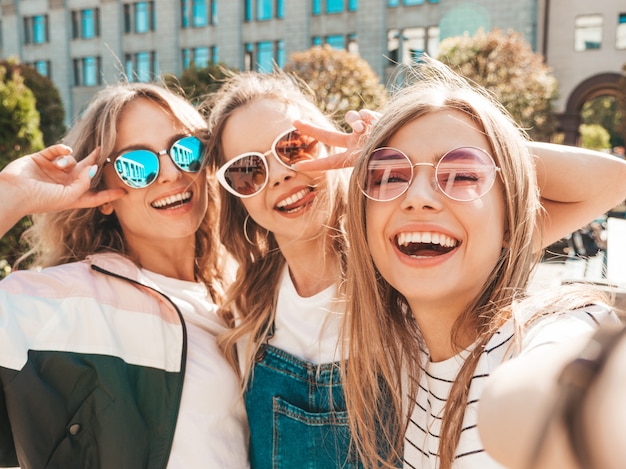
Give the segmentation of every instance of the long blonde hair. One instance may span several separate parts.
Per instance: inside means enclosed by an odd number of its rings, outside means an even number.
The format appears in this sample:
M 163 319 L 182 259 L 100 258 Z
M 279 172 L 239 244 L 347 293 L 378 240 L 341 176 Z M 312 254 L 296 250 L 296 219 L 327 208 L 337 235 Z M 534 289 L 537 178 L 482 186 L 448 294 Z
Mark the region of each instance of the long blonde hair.
M 484 133 L 490 144 L 490 153 L 501 170 L 505 208 L 504 228 L 509 247 L 502 250 L 499 258 L 478 296 L 457 320 L 452 331 L 452 343 L 460 349 L 458 338 L 461 331 L 473 333 L 477 344 L 459 372 L 446 403 L 440 438 L 439 456 L 442 469 L 450 469 L 460 437 L 471 378 L 486 343 L 496 330 L 512 315 L 512 305 L 523 293 L 533 267 L 539 260 L 541 208 L 533 161 L 527 150 L 525 135 L 504 110 L 487 92 L 469 83 L 439 62 L 425 58 L 423 63 L 413 70 L 413 84 L 399 91 L 382 111 L 382 116 L 372 130 L 364 147 L 363 156 L 355 167 L 349 187 L 347 222 L 349 246 L 347 277 L 349 365 L 344 371 L 343 381 L 352 431 L 363 460 L 389 467 L 401 459 L 403 438 L 414 401 L 406 402 L 407 397 L 417 395 L 424 341 L 405 298 L 380 275 L 370 255 L 366 235 L 366 198 L 360 190 L 360 183 L 365 180 L 366 158 L 375 148 L 385 146 L 394 133 L 414 119 L 444 109 L 452 109 L 465 113 Z M 377 454 L 380 436 L 373 435 L 371 431 L 381 421 L 385 439 L 392 450 L 386 461 Z M 589 304 L 589 298 L 581 298 L 578 302 L 566 302 L 571 306 Z M 548 305 L 539 314 L 545 314 L 553 309 Z
M 85 110 L 62 141 L 73 149 L 73 156 L 80 161 L 100 146 L 100 154 L 96 163 L 100 168 L 115 147 L 118 121 L 128 103 L 140 98 L 149 100 L 162 108 L 191 132 L 206 140 L 207 136 L 207 124 L 199 112 L 182 97 L 162 86 L 156 84 L 120 82 L 102 89 L 94 96 Z M 113 252 L 128 255 L 127 244 L 115 213 L 105 217 L 98 208 L 85 208 L 33 216 L 33 225 L 26 234 L 31 247 L 29 254 L 34 257 L 33 265 L 43 267 L 83 260 L 89 255 L 102 252 Z M 207 189 L 209 194 L 207 214 L 196 234 L 196 277 L 208 285 L 214 301 L 220 300 L 223 290 L 223 251 L 215 229 L 218 213 L 218 200 L 216 183 L 213 177 L 207 179 Z M 96 190 L 105 188 L 100 171 L 92 181 L 91 189 Z
M 240 338 L 249 337 L 244 355 L 243 390 L 246 386 L 255 356 L 267 335 L 273 321 L 275 301 L 285 261 L 273 234 L 255 223 L 248 215 L 240 199 L 221 189 L 222 205 L 220 224 L 221 240 L 239 265 L 236 277 L 223 304 L 222 314 L 234 322 L 233 315 L 236 311 L 237 326 L 219 338 L 220 345 L 232 365 L 237 367 L 236 343 Z M 301 117 L 323 127 L 334 128 L 332 122 L 320 111 L 307 87 L 296 78 L 283 72 L 277 71 L 271 74 L 248 72 L 232 75 L 208 101 L 210 138 L 209 149 L 209 158 L 217 167 L 225 162 L 222 144 L 222 134 L 227 121 L 235 111 L 257 100 L 264 99 L 275 100 L 300 110 Z M 346 250 L 343 224 L 347 186 L 347 177 L 339 173 L 328 173 L 326 191 L 321 191 L 310 214 L 318 213 L 322 209 L 326 214 L 326 221 L 320 234 L 323 238 L 324 249 L 320 254 L 327 257 L 328 262 L 337 262 L 343 274 L 345 267 L 344 254 Z

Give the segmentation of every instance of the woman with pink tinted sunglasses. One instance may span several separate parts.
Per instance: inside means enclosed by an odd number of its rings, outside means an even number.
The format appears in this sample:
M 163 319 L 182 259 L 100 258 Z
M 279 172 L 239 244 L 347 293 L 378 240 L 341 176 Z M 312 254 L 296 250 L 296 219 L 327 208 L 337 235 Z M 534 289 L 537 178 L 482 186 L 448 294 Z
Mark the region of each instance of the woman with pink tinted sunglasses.
M 361 458 L 371 467 L 393 467 L 401 456 L 406 468 L 501 468 L 502 452 L 492 455 L 486 452 L 478 430 L 488 431 L 496 420 L 495 413 L 481 422 L 477 417 L 490 374 L 504 361 L 533 380 L 532 371 L 523 365 L 528 360 L 549 362 L 558 343 L 586 336 L 601 323 L 618 323 L 604 296 L 592 289 L 577 286 L 528 297 L 525 288 L 542 246 L 560 237 L 575 223 L 608 209 L 624 197 L 623 179 L 626 168 L 619 160 L 596 158 L 602 169 L 616 171 L 600 183 L 612 189 L 596 201 L 580 202 L 585 197 L 573 198 L 571 220 L 555 200 L 541 206 L 534 161 L 522 132 L 490 97 L 440 63 L 426 58 L 415 70 L 415 83 L 400 91 L 383 110 L 377 123 L 371 128 L 353 172 L 349 190 L 347 214 L 348 252 L 346 289 L 347 307 L 345 336 L 350 360 L 342 375 L 348 413 Z M 383 459 L 377 450 L 380 440 L 368 429 L 391 416 L 389 446 L 396 450 L 396 459 Z M 563 194 L 564 202 L 577 189 Z M 390 407 L 381 410 L 383 401 Z

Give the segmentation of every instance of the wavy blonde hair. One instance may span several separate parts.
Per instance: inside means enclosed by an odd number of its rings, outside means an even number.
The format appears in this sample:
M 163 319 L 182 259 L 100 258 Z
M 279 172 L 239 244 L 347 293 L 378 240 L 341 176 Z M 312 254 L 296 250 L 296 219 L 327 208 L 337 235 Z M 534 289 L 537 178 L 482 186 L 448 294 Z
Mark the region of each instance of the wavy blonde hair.
M 382 111 L 382 116 L 372 130 L 365 144 L 362 157 L 356 164 L 349 187 L 347 225 L 349 245 L 347 277 L 348 320 L 347 335 L 350 361 L 348 369 L 343 369 L 343 381 L 352 431 L 363 461 L 369 461 L 372 466 L 394 467 L 402 457 L 402 443 L 413 405 L 412 399 L 407 404 L 407 396 L 416 396 L 420 375 L 420 364 L 423 358 L 424 340 L 404 297 L 380 275 L 369 252 L 366 234 L 366 198 L 359 189 L 366 174 L 366 157 L 376 148 L 384 146 L 399 128 L 420 117 L 446 108 L 465 113 L 487 137 L 494 160 L 501 169 L 505 207 L 504 226 L 509 248 L 503 250 L 480 293 L 457 320 L 452 331 L 452 343 L 460 349 L 458 337 L 469 330 L 478 343 L 464 363 L 452 388 L 446 404 L 440 439 L 439 455 L 442 469 L 451 468 L 459 440 L 472 376 L 485 344 L 502 324 L 513 315 L 513 303 L 522 298 L 533 266 L 539 261 L 542 212 L 533 161 L 527 149 L 525 133 L 515 124 L 504 109 L 485 91 L 469 83 L 446 66 L 432 59 L 424 58 L 424 62 L 411 71 L 413 83 L 397 93 Z M 537 315 L 585 305 L 598 296 L 582 294 L 578 289 L 576 298 L 572 295 L 561 300 L 553 298 L 535 311 Z M 381 427 L 390 452 L 386 458 L 379 456 L 380 438 L 370 430 Z
M 96 163 L 100 168 L 114 149 L 117 137 L 117 124 L 128 103 L 140 98 L 149 100 L 162 108 L 188 130 L 203 140 L 207 140 L 207 124 L 199 112 L 182 97 L 158 84 L 121 82 L 107 87 L 97 93 L 62 141 L 73 149 L 73 155 L 79 162 L 97 148 L 101 149 Z M 128 255 L 127 243 L 115 214 L 104 216 L 98 208 L 85 208 L 38 215 L 33 217 L 33 224 L 26 235 L 31 247 L 28 255 L 33 256 L 33 265 L 43 267 L 79 261 L 94 253 L 111 252 Z M 207 188 L 209 194 L 207 214 L 196 234 L 196 277 L 208 286 L 214 300 L 219 300 L 223 292 L 223 268 L 224 254 L 214 227 L 218 216 L 218 198 L 215 178 L 208 177 Z M 98 190 L 106 188 L 100 171 L 92 180 L 91 189 Z
M 235 368 L 239 370 L 236 345 L 239 340 L 246 337 L 250 338 L 241 358 L 243 362 L 242 390 L 246 388 L 255 357 L 267 335 L 274 318 L 275 302 L 285 261 L 273 234 L 256 224 L 248 215 L 240 199 L 221 189 L 222 205 L 220 220 L 221 240 L 239 265 L 236 277 L 223 304 L 222 313 L 235 327 L 220 337 L 219 342 L 227 358 Z M 304 84 L 293 76 L 280 71 L 269 74 L 248 72 L 232 75 L 206 103 L 206 107 L 210 109 L 209 126 L 211 136 L 208 149 L 210 162 L 217 167 L 226 162 L 222 145 L 222 134 L 229 117 L 237 110 L 255 101 L 262 99 L 274 100 L 299 110 L 302 118 L 326 128 L 336 128 L 331 120 L 323 114 L 315 104 L 314 96 Z M 345 257 L 346 245 L 343 225 L 348 177 L 341 171 L 333 171 L 326 175 L 326 190 L 320 192 L 311 211 L 311 216 L 324 210 L 326 221 L 318 235 L 323 237 L 323 254 L 328 262 L 337 262 L 343 275 L 345 268 Z

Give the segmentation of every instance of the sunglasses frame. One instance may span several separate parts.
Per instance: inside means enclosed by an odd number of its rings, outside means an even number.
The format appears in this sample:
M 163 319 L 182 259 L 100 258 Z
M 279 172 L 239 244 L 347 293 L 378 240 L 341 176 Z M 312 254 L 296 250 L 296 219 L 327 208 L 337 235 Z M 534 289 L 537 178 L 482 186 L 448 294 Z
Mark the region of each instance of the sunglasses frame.
M 391 150 L 403 156 L 406 160 L 411 168 L 411 176 L 404 189 L 394 197 L 387 199 L 378 199 L 373 197 L 368 194 L 361 184 L 359 184 L 361 191 L 368 199 L 379 202 L 389 202 L 397 199 L 407 192 L 414 180 L 414 168 L 420 166 L 429 166 L 435 168 L 435 174 L 433 178 L 433 189 L 438 190 L 451 200 L 462 202 L 469 202 L 477 200 L 481 198 L 489 192 L 494 185 L 497 175 L 501 170 L 496 164 L 492 156 L 485 150 L 481 148 L 473 146 L 461 146 L 448 151 L 439 159 L 437 163 L 413 163 L 407 155 L 399 149 L 392 147 L 380 147 L 375 149 L 367 158 L 367 167 L 369 167 L 370 159 L 374 154 L 380 150 Z M 486 190 L 480 196 L 473 199 L 458 199 L 449 195 L 441 186 L 437 176 L 440 164 L 449 154 L 461 149 L 469 149 L 476 150 L 488 157 L 492 164 L 494 169 L 494 176 Z M 367 168 L 366 175 L 369 171 Z
M 113 165 L 115 173 L 124 184 L 134 189 L 143 189 L 148 187 L 154 183 L 157 179 L 160 171 L 160 157 L 167 154 L 176 167 L 185 172 L 193 174 L 201 171 L 205 157 L 204 153 L 205 149 L 204 145 L 200 139 L 194 135 L 184 135 L 172 142 L 169 148 L 161 150 L 157 152 L 147 148 L 136 148 L 123 152 L 112 157 L 107 157 L 104 164 L 108 164 L 109 163 Z M 119 172 L 115 164 L 118 159 L 136 151 L 145 151 L 155 156 L 157 164 L 156 166 L 157 170 L 156 175 L 150 182 L 142 186 L 137 186 L 129 184 L 122 176 Z M 196 171 L 192 171 L 185 169 L 179 165 L 171 155 L 172 150 L 179 142 L 189 138 L 194 139 L 199 145 L 199 149 L 200 155 L 198 160 L 200 163 L 200 168 Z
M 276 146 L 279 141 L 294 131 L 300 133 L 297 128 L 292 127 L 287 130 L 279 134 L 274 140 L 269 150 L 264 153 L 258 152 L 246 152 L 236 156 L 220 166 L 216 173 L 216 176 L 221 186 L 230 193 L 240 198 L 247 198 L 252 197 L 262 192 L 265 188 L 269 179 L 269 165 L 267 159 L 267 154 L 272 154 L 277 161 L 284 167 L 296 172 L 296 169 L 286 164 L 281 158 L 276 151 Z M 251 156 L 255 156 L 261 159 L 265 167 L 265 178 L 258 191 L 251 194 L 242 194 L 236 191 L 226 180 L 226 171 L 230 168 L 238 161 Z M 313 138 L 318 144 L 322 143 Z M 318 157 L 320 152 L 318 149 Z

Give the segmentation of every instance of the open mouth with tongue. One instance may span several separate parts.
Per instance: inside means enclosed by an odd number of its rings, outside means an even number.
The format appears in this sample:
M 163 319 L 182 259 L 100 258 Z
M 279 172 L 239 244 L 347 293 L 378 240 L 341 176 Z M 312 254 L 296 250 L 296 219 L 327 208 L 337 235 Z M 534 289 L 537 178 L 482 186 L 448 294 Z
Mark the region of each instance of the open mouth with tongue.
M 286 213 L 294 213 L 302 209 L 311 203 L 315 197 L 314 188 L 309 186 L 277 202 L 275 207 L 278 211 Z
M 158 209 L 171 209 L 179 207 L 187 203 L 191 200 L 192 194 L 189 190 L 181 193 L 159 199 L 151 203 L 151 207 Z
M 445 234 L 436 232 L 403 232 L 395 236 L 395 242 L 399 251 L 408 256 L 415 257 L 433 257 L 449 253 L 457 247 L 461 242 Z

